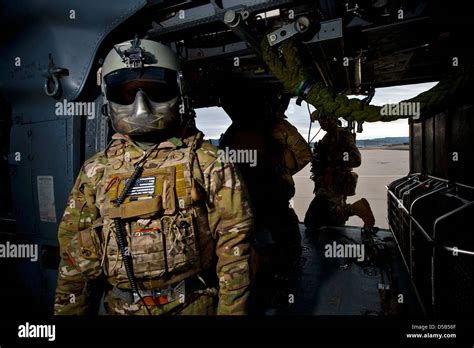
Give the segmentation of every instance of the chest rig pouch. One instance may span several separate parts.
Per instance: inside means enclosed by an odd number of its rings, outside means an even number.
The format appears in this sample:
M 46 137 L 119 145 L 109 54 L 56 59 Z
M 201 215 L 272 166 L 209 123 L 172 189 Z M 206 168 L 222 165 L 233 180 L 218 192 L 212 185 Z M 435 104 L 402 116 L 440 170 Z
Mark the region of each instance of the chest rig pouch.
M 202 204 L 191 199 L 191 191 L 194 184 L 191 172 L 191 156 L 189 147 L 184 149 L 160 150 L 167 153 L 166 158 L 148 159 L 145 164 L 143 172 L 120 207 L 114 207 L 114 202 L 120 195 L 130 177 L 130 172 L 117 172 L 111 166 L 108 170 L 103 194 L 104 200 L 102 211 L 104 218 L 104 249 L 105 258 L 103 263 L 104 271 L 114 285 L 127 282 L 127 276 L 118 244 L 115 237 L 115 226 L 112 219 L 120 217 L 126 233 L 128 249 L 132 259 L 135 278 L 139 281 L 152 280 L 154 286 L 172 283 L 198 273 L 203 267 L 205 260 L 202 239 L 207 237 L 207 215 Z

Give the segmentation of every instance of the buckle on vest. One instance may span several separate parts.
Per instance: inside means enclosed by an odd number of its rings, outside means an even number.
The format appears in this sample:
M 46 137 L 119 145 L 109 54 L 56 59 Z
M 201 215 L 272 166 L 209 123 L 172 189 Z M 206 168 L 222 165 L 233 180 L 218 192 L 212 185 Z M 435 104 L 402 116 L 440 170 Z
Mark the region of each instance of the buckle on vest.
M 143 298 L 143 302 L 148 306 L 159 306 L 164 305 L 170 303 L 169 297 L 165 295 L 161 295 L 157 296 L 156 294 L 150 295 L 144 295 L 146 296 L 141 295 L 142 299 L 141 300 L 135 292 L 134 295 L 134 304 L 141 303 Z
M 163 305 L 179 300 L 184 301 L 186 295 L 185 290 L 185 279 L 173 286 L 169 286 L 166 288 L 161 288 L 146 290 L 139 290 L 139 294 L 133 292 L 133 303 L 136 304 L 142 301 L 141 296 L 146 305 L 154 305 L 158 306 Z

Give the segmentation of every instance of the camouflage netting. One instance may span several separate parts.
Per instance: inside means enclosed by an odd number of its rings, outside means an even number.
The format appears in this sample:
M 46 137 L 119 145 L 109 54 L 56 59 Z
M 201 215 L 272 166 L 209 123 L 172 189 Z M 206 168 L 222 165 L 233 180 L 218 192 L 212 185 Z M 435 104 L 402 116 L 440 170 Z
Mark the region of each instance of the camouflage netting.
M 347 120 L 372 122 L 381 121 L 391 121 L 409 116 L 382 115 L 381 110 L 383 106 L 364 105 L 359 99 L 354 98 L 350 99 L 343 95 L 337 95 L 322 82 L 316 82 L 306 96 L 305 100 L 319 110 Z M 285 89 L 294 94 L 301 86 L 302 81 L 308 80 L 309 75 L 302 63 L 296 44 L 290 39 L 281 44 L 283 59 L 279 58 L 276 52 L 268 43 L 265 36 L 261 44 L 262 56 L 272 73 L 283 82 Z M 452 102 L 460 90 L 465 91 L 473 81 L 473 65 L 463 68 L 459 68 L 459 72 L 446 78 L 429 90 L 402 102 L 419 102 L 421 113 L 437 110 L 441 103 Z

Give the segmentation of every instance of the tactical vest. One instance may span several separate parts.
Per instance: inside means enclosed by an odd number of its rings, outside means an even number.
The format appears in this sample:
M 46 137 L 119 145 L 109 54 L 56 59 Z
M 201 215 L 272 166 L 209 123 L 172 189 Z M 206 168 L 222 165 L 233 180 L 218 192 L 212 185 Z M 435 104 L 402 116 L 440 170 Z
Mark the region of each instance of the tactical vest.
M 358 179 L 358 175 L 353 171 L 351 167 L 343 166 L 338 166 L 325 169 L 325 174 L 329 172 L 329 182 L 324 182 L 325 178 L 320 178 L 322 186 L 329 186 L 335 193 L 344 195 L 345 196 L 354 196 Z M 345 149 L 348 143 L 355 143 L 355 135 L 346 129 L 338 128 L 338 134 L 336 139 L 332 136 L 325 135 L 321 141 L 327 153 L 333 151 L 337 153 L 342 152 L 339 151 L 341 147 Z M 326 159 L 325 162 L 331 166 L 331 161 Z M 323 158 L 327 156 L 327 154 L 323 154 Z
M 100 185 L 97 190 L 96 197 L 101 217 L 92 227 L 89 242 L 82 240 L 78 243 L 81 250 L 81 246 L 88 243 L 92 246 L 91 266 L 96 269 L 96 275 L 102 271 L 108 278 L 109 283 L 124 288 L 130 288 L 122 257 L 116 239 L 114 218 L 120 217 L 126 234 L 128 251 L 132 255 L 134 275 L 141 287 L 150 288 L 162 287 L 195 275 L 211 266 L 214 252 L 214 242 L 209 229 L 206 204 L 196 193 L 199 184 L 193 176 L 193 172 L 200 171 L 196 153 L 191 147 L 155 150 L 146 161 L 143 172 L 120 207 L 114 207 L 114 201 L 122 192 L 133 171 L 133 166 L 142 156 L 135 158 L 127 158 L 131 153 L 126 152 L 127 142 L 115 141 L 106 150 L 107 162 Z M 80 256 L 85 257 L 82 251 Z

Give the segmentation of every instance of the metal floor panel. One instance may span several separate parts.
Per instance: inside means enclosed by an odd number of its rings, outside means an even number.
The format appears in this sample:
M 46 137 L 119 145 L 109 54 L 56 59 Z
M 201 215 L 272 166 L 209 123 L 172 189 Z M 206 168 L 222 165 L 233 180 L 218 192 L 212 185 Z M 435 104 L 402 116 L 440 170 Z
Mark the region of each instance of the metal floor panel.
M 311 315 L 378 315 L 401 314 L 420 314 L 421 310 L 418 304 L 408 275 L 390 230 L 379 230 L 377 236 L 386 245 L 385 262 L 359 262 L 355 259 L 341 258 L 325 258 L 325 246 L 334 242 L 339 243 L 362 244 L 361 229 L 356 227 L 329 227 L 321 229 L 317 235 L 307 235 L 304 225 L 300 224 L 300 231 L 303 240 L 302 265 L 292 278 L 290 288 L 294 296 L 294 303 L 283 309 L 268 308 L 266 315 L 296 314 Z M 380 283 L 389 286 L 389 290 L 379 292 Z

